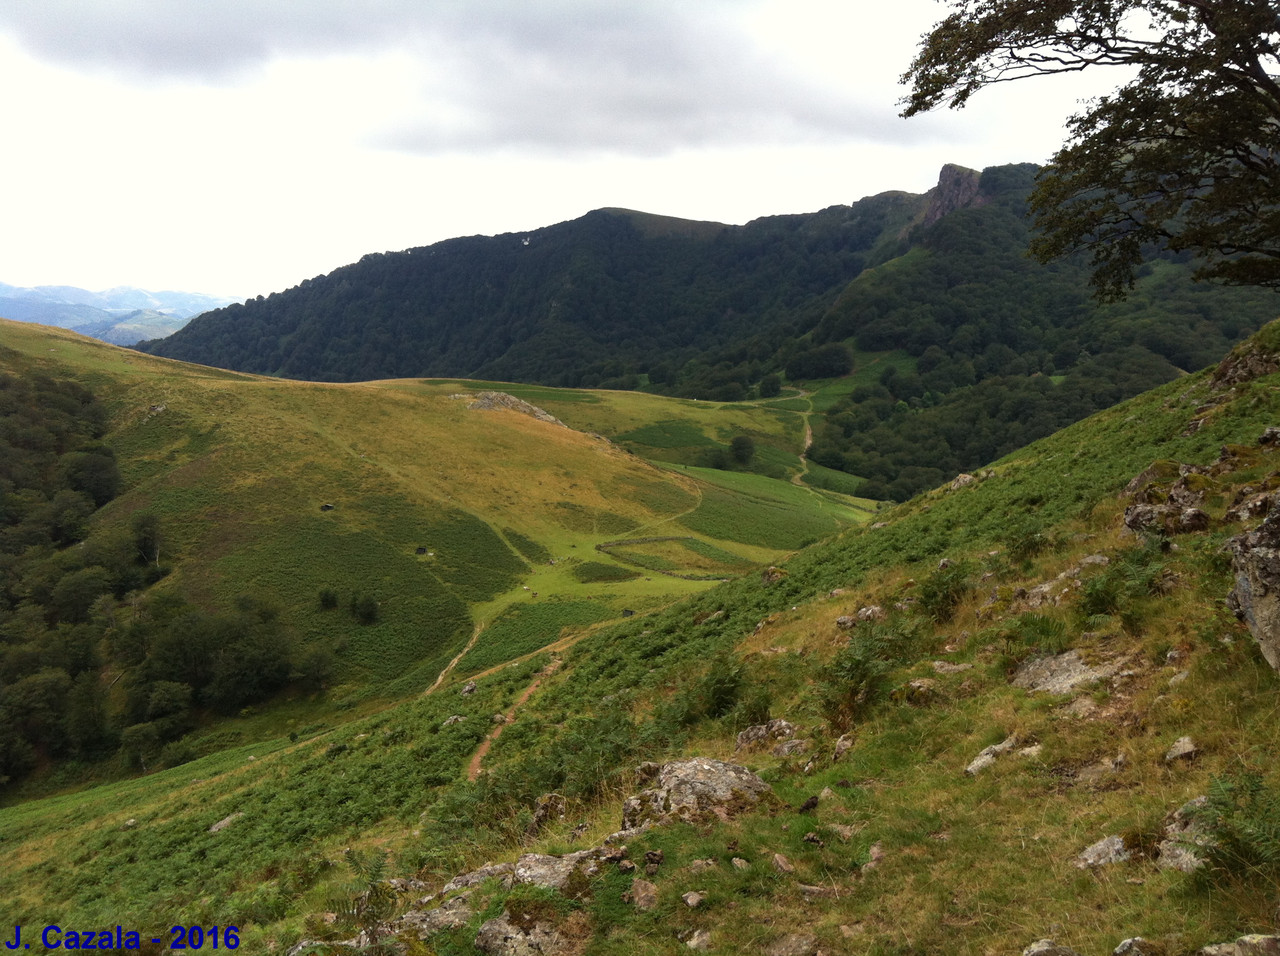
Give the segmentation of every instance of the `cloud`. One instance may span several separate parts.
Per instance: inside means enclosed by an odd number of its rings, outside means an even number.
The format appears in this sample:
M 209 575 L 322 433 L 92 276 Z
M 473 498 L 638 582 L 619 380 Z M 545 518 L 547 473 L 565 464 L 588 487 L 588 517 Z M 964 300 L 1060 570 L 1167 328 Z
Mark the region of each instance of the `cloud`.
M 294 58 L 395 55 L 412 63 L 410 91 L 387 92 L 406 104 L 373 135 L 375 146 L 425 155 L 500 149 L 649 156 L 705 146 L 901 140 L 927 135 L 926 123 L 908 127 L 896 118 L 892 96 L 868 107 L 854 93 L 818 81 L 790 59 L 757 43 L 745 25 L 756 0 L 538 0 L 248 0 L 93 0 L 49 0 L 17 4 L 0 2 L 0 30 L 12 33 L 33 54 L 81 69 L 89 65 L 139 82 L 176 81 L 216 86 L 246 83 L 275 61 Z

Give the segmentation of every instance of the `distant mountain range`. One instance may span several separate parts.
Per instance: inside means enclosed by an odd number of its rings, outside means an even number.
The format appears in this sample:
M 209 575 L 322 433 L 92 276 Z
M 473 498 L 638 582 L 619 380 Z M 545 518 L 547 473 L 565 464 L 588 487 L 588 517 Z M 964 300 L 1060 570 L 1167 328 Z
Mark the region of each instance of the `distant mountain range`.
M 164 338 L 186 325 L 194 316 L 236 302 L 232 298 L 174 291 L 155 292 L 124 286 L 97 292 L 70 286 L 17 287 L 0 282 L 0 317 L 70 329 L 117 345 L 130 346 L 142 340 Z

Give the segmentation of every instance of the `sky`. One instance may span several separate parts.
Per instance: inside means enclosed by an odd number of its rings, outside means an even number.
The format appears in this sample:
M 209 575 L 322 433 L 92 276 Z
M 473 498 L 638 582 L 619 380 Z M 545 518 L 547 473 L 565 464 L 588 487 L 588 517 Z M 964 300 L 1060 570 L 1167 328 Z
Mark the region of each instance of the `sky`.
M 1063 140 L 1065 119 L 1088 97 L 1108 91 L 1107 78 L 1082 74 L 1001 85 L 982 92 L 964 109 L 901 120 L 902 77 L 922 36 L 947 10 L 933 0 L 202 0 L 0 0 L 0 281 L 15 285 L 60 284 L 100 290 L 122 285 L 243 297 L 283 290 L 373 252 L 398 250 L 458 236 L 528 231 L 608 206 L 736 224 L 767 215 L 809 212 L 892 189 L 925 192 L 946 162 L 977 168 L 1011 162 L 1045 162 Z

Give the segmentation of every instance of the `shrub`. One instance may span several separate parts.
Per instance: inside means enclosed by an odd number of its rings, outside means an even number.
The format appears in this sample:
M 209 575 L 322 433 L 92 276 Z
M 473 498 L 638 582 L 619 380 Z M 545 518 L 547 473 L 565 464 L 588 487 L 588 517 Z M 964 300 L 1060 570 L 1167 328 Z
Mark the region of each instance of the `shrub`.
M 1207 857 L 1210 867 L 1220 873 L 1241 877 L 1258 876 L 1273 879 L 1280 873 L 1280 792 L 1266 785 L 1261 775 L 1256 773 L 1241 773 L 1229 776 L 1216 776 L 1211 779 L 1205 804 L 1195 815 L 1208 831 L 1210 838 L 1198 851 Z
M 336 591 L 330 588 L 321 588 L 318 595 L 320 607 L 325 610 L 334 610 L 338 605 L 338 595 Z
M 959 605 L 971 590 L 971 565 L 967 562 L 957 562 L 938 569 L 920 585 L 920 606 L 932 621 L 941 624 L 950 621 Z

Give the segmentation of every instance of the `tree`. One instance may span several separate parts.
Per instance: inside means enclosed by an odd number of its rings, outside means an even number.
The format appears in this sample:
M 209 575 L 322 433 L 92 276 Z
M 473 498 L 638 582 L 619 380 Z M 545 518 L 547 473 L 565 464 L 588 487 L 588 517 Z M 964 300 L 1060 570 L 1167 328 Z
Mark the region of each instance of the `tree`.
M 756 449 L 755 442 L 749 435 L 738 435 L 731 440 L 730 451 L 735 461 L 744 466 L 748 465 L 754 457 Z
M 1204 256 L 1197 277 L 1280 288 L 1280 14 L 1268 0 L 951 0 L 952 13 L 932 29 L 903 79 L 912 85 L 902 114 L 909 117 L 943 104 L 961 108 L 975 92 L 992 84 L 1101 66 L 1129 67 L 1128 80 L 1114 94 L 1095 99 L 1069 121 L 1069 138 L 1040 176 L 1030 203 L 1042 232 L 1031 251 L 1044 262 L 1079 249 L 1091 253 L 1094 291 L 1101 299 L 1121 299 L 1133 284 L 1136 270 L 1152 244 Z

